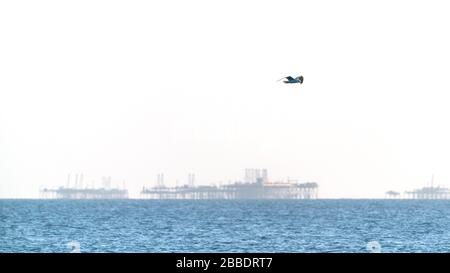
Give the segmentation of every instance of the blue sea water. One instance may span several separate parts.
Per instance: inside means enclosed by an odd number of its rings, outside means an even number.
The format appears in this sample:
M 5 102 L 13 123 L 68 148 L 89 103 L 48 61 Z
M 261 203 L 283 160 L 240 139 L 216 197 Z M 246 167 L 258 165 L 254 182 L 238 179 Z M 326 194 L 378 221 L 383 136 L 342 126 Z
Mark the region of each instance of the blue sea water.
M 368 241 L 379 241 L 383 252 L 450 252 L 450 201 L 440 200 L 431 201 L 393 200 L 178 200 L 0 200 L 0 252 L 68 252 L 67 242 L 76 241 L 80 243 L 82 252 L 352 252 L 367 252 L 366 245 Z

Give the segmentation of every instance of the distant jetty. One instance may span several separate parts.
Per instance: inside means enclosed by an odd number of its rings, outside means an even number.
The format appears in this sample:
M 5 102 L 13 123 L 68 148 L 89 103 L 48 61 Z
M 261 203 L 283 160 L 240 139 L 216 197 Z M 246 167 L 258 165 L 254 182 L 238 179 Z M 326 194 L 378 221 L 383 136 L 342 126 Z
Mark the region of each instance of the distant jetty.
M 434 176 L 432 176 L 431 182 L 429 186 L 427 186 L 409 191 L 404 191 L 403 199 L 417 199 L 421 200 L 432 199 L 450 199 L 450 189 L 445 187 L 439 186 L 434 186 Z M 398 199 L 402 198 L 401 194 L 398 192 L 390 190 L 385 193 L 387 199 Z
M 310 182 L 300 183 L 296 180 L 289 180 L 286 182 L 270 182 L 268 179 L 268 173 L 266 169 L 245 169 L 244 182 L 240 181 L 226 185 L 218 186 L 194 186 L 195 174 L 189 174 L 188 179 L 188 184 L 183 186 L 169 187 L 164 186 L 164 174 L 158 174 L 157 179 L 157 185 L 150 188 L 143 188 L 141 192 L 141 196 L 146 199 L 192 199 L 196 200 L 209 199 L 318 199 L 318 184 L 315 182 Z
M 431 186 L 429 187 L 425 187 L 411 191 L 406 191 L 405 194 L 407 199 L 450 199 L 450 190 L 447 188 L 438 186 L 436 187 Z
M 128 190 L 124 189 L 117 188 L 111 187 L 111 177 L 103 177 L 102 180 L 103 180 L 102 187 L 86 186 L 83 185 L 83 175 L 76 174 L 74 183 L 71 186 L 71 174 L 68 175 L 67 185 L 55 188 L 44 188 L 40 190 L 40 198 L 47 199 L 128 199 Z
M 287 179 L 287 181 L 270 181 L 268 177 L 268 173 L 267 169 L 245 169 L 245 174 L 243 180 L 219 186 L 215 185 L 203 185 L 195 186 L 195 174 L 191 173 L 188 176 L 188 183 L 182 186 L 168 187 L 164 185 L 164 174 L 161 173 L 157 175 L 156 185 L 152 187 L 143 187 L 141 191 L 141 198 L 146 199 L 187 199 L 192 200 L 215 199 L 318 199 L 318 184 L 315 182 L 300 182 L 294 179 Z M 111 177 L 102 177 L 103 182 L 101 187 L 94 187 L 92 182 L 90 186 L 83 184 L 83 175 L 76 174 L 73 184 L 71 181 L 71 176 L 69 173 L 66 186 L 40 188 L 40 198 L 47 199 L 128 199 L 128 190 L 124 188 L 111 187 Z
M 106 189 L 104 188 L 86 189 L 68 188 L 64 187 L 60 187 L 55 189 L 49 189 L 45 188 L 41 190 L 41 198 L 48 199 L 128 199 L 128 191 L 123 189 Z

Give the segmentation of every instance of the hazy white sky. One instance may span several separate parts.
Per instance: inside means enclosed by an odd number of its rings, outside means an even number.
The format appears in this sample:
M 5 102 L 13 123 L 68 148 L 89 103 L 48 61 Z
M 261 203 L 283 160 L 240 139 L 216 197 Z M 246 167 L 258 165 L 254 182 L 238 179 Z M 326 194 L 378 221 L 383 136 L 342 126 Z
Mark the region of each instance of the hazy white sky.
M 270 180 L 282 180 L 288 177 L 319 182 L 321 197 L 382 197 L 386 190 L 407 190 L 425 185 L 435 173 L 435 183 L 450 187 L 450 67 L 449 4 L 445 1 L 185 1 L 17 1 L 0 1 L 0 197 L 37 197 L 39 185 L 65 185 L 68 173 L 84 173 L 86 183 L 94 181 L 99 185 L 101 176 L 112 176 L 113 184 L 125 182 L 134 197 L 142 186 L 154 183 L 158 172 L 165 172 L 166 184 L 186 183 L 189 171 L 196 173 L 199 185 L 242 178 L 244 168 L 268 168 Z M 303 75 L 306 79 L 302 86 L 283 84 L 275 81 L 286 75 Z

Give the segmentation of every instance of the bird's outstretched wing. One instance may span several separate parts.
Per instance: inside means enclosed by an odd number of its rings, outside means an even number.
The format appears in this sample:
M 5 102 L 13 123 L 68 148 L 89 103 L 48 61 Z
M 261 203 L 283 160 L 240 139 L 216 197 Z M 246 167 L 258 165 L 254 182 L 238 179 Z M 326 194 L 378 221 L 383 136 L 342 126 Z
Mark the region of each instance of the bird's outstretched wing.
M 288 81 L 292 81 L 295 79 L 293 77 L 289 76 L 287 76 L 286 79 L 290 80 Z
M 294 80 L 294 78 L 290 76 L 286 76 L 288 77 L 284 77 L 278 80 L 279 81 L 285 79 L 289 80 L 290 81 Z

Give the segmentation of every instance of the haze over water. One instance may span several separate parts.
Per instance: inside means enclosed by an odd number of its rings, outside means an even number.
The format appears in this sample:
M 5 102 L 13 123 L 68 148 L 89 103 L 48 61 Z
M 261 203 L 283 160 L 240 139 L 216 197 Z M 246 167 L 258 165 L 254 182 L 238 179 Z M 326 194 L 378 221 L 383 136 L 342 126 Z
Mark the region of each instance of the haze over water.
M 101 183 L 101 176 L 110 176 L 120 187 L 124 180 L 132 198 L 136 197 L 142 187 L 154 184 L 157 173 L 164 173 L 169 186 L 186 183 L 188 173 L 195 173 L 198 185 L 240 180 L 244 168 L 268 168 L 271 181 L 291 178 L 319 183 L 321 198 L 381 198 L 387 190 L 403 191 L 425 186 L 434 172 L 436 185 L 450 186 L 449 154 L 450 66 L 449 5 L 446 1 L 426 1 L 384 0 L 373 2 L 348 0 L 290 1 L 224 1 L 190 0 L 146 1 L 84 0 L 71 1 L 49 0 L 0 1 L 0 198 L 36 198 L 40 186 L 56 187 L 65 185 L 68 173 L 84 173 L 85 184 Z M 305 77 L 302 85 L 286 85 L 276 80 L 289 75 Z

